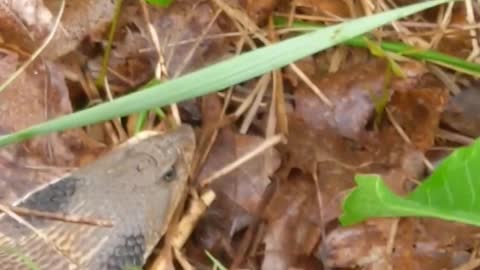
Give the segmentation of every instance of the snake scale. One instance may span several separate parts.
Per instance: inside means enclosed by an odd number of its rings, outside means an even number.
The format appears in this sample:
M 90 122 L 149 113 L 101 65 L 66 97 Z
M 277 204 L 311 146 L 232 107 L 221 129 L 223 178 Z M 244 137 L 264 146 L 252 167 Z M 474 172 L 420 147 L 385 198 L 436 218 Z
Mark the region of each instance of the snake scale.
M 188 177 L 189 167 L 195 147 L 195 139 L 193 129 L 186 125 L 164 134 L 147 132 L 133 138 L 90 164 L 30 192 L 13 205 L 40 211 L 110 220 L 113 227 L 102 227 L 28 216 L 22 217 L 49 239 L 45 240 L 30 229 L 13 219 L 10 215 L 0 214 L 0 269 L 10 270 L 17 269 L 66 270 L 64 269 L 122 270 L 132 266 L 141 267 L 163 235 L 185 189 Z M 27 265 L 30 259 L 38 268 L 32 268 Z

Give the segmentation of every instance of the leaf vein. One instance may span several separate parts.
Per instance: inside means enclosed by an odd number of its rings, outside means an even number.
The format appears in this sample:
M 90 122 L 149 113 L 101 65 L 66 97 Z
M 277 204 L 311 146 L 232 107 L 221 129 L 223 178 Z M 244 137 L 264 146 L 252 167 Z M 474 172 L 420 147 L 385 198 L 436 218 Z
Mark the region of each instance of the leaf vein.
M 449 186 L 449 185 L 451 181 L 445 180 L 445 179 L 444 175 L 441 175 L 442 182 L 444 183 L 443 186 L 445 191 L 447 195 L 448 201 L 450 206 L 454 204 L 452 192 Z
M 470 197 L 471 202 L 470 203 L 470 209 L 473 209 L 474 205 L 475 207 L 476 200 L 476 196 L 475 187 L 474 187 L 470 171 L 467 163 L 464 168 L 465 170 L 466 178 L 469 188 L 471 196 Z

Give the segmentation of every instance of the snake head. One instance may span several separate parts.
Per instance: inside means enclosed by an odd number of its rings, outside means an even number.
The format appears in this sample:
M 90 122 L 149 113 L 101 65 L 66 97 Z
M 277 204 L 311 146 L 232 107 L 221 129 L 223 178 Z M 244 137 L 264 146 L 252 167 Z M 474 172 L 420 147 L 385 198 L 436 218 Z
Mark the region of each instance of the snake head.
M 192 128 L 188 126 L 181 126 L 175 130 L 162 134 L 148 131 L 139 134 L 111 153 L 112 158 L 108 159 L 109 169 L 102 173 L 102 178 L 110 181 L 98 181 L 92 186 L 108 191 L 103 199 L 95 199 L 90 201 L 104 201 L 106 206 L 101 206 L 103 213 L 108 214 L 113 218 L 114 225 L 104 250 L 105 256 L 100 256 L 101 263 L 94 263 L 94 265 L 106 265 L 106 269 L 116 269 L 130 264 L 137 265 L 142 265 L 166 231 L 174 213 L 185 194 L 187 183 L 190 173 L 190 167 L 195 148 L 195 136 Z M 109 185 L 103 188 L 98 185 Z M 96 194 L 90 190 L 89 194 Z M 112 166 L 115 162 L 119 165 Z
M 175 130 L 164 134 L 159 134 L 149 135 L 147 131 L 143 135 L 139 133 L 140 141 L 132 150 L 136 153 L 128 153 L 138 156 L 143 156 L 136 165 L 135 171 L 139 174 L 132 181 L 137 181 L 132 192 L 143 194 L 135 198 L 142 198 L 146 203 L 138 203 L 144 206 L 144 212 L 137 216 L 144 218 L 143 223 L 143 230 L 145 238 L 145 256 L 147 256 L 158 242 L 165 232 L 177 207 L 185 194 L 187 183 L 190 173 L 190 168 L 195 148 L 195 136 L 192 128 L 188 126 L 181 126 Z M 140 138 L 143 136 L 148 136 L 145 138 Z

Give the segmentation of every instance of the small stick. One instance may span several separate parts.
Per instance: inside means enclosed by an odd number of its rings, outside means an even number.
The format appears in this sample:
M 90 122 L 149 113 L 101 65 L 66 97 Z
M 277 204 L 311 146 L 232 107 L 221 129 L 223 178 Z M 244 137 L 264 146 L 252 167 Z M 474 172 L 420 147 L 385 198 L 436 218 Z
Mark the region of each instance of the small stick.
M 409 144 L 413 144 L 412 143 L 410 139 L 398 122 L 396 120 L 393 115 L 387 107 L 385 110 L 390 121 L 396 130 L 403 140 Z M 422 159 L 424 164 L 430 171 L 431 173 L 434 169 L 434 167 L 431 163 L 425 156 L 426 155 L 422 154 Z
M 11 218 L 18 222 L 20 224 L 26 227 L 31 230 L 34 234 L 44 241 L 47 245 L 51 245 L 55 250 L 57 252 L 69 261 L 69 263 L 78 267 L 79 264 L 75 261 L 70 258 L 69 254 L 68 254 L 58 246 L 55 242 L 42 232 L 36 228 L 24 219 L 15 213 L 8 207 L 4 205 L 0 204 L 0 210 L 2 211 Z
M 78 216 L 74 215 L 63 215 L 65 214 L 47 212 L 24 208 L 23 207 L 9 206 L 4 206 L 4 207 L 17 214 L 24 216 L 30 216 L 43 218 L 73 223 L 105 227 L 112 227 L 113 225 L 112 221 L 107 220 L 88 218 Z
M 331 108 L 333 105 L 332 101 L 328 98 L 314 82 L 296 65 L 293 63 L 288 66 L 297 74 L 297 75 L 314 93 L 322 102 Z
M 267 139 L 263 142 L 256 148 L 249 152 L 245 154 L 236 160 L 226 166 L 222 169 L 215 172 L 206 178 L 200 181 L 201 186 L 205 186 L 210 183 L 219 178 L 231 172 L 246 162 L 250 160 L 263 152 L 273 146 L 285 140 L 284 136 L 280 135 L 276 135 Z
M 158 257 L 155 258 L 150 268 L 148 269 L 156 270 L 167 269 L 172 263 L 172 250 L 176 258 L 180 265 L 185 269 L 193 269 L 181 252 L 181 249 L 190 236 L 199 220 L 206 210 L 208 206 L 210 206 L 216 196 L 214 192 L 209 189 L 203 193 L 200 197 L 195 193 L 186 213 L 175 227 L 170 227 L 167 233 L 165 244 L 161 250 Z
M 388 239 L 386 247 L 386 253 L 388 256 L 392 256 L 395 245 L 396 235 L 397 237 L 399 223 L 400 219 L 399 218 L 395 218 L 397 219 L 394 219 L 392 224 L 390 228 Z
M 0 85 L 0 92 L 4 91 L 13 81 L 19 77 L 21 73 L 25 71 L 30 64 L 42 53 L 49 44 L 53 38 L 61 22 L 61 19 L 64 12 L 66 0 L 61 0 L 59 11 L 54 23 L 51 31 L 41 45 L 31 56 L 28 60 L 24 63 Z
M 180 250 L 186 242 L 190 236 L 199 220 L 203 215 L 207 208 L 212 204 L 216 197 L 216 195 L 210 188 L 199 197 L 195 196 L 187 211 L 185 215 L 180 221 L 174 231 L 171 242 L 171 245 L 175 248 Z

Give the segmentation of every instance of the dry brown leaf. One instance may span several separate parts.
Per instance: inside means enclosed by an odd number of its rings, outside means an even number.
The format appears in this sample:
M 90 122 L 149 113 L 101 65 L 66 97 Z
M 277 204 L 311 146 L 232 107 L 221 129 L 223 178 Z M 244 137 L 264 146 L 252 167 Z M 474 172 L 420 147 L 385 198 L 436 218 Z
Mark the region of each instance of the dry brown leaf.
M 20 145 L 14 145 L 0 150 L 0 158 L 3 168 L 0 179 L 1 186 L 11 188 L 13 190 L 1 189 L 6 195 L 0 195 L 9 201 L 14 199 L 13 194 L 19 195 L 35 186 L 62 174 L 67 170 L 89 160 L 101 151 L 96 145 L 90 144 L 90 141 L 85 139 L 85 134 L 80 130 L 72 130 L 59 133 L 32 139 Z M 19 130 L 71 112 L 71 107 L 68 94 L 68 90 L 61 72 L 53 63 L 40 63 L 36 62 L 23 73 L 5 90 L 0 93 L 0 128 L 4 134 Z M 2 52 L 0 61 L 1 71 L 0 78 L 5 79 L 15 69 L 17 56 L 13 53 Z
M 334 16 L 342 18 L 346 18 L 350 16 L 349 11 L 347 4 L 343 1 L 316 0 L 297 0 L 296 2 L 297 8 L 300 12 L 305 13 L 309 15 L 323 15 Z
M 321 222 L 316 195 L 316 190 L 315 185 L 312 179 L 304 174 L 293 174 L 287 181 L 280 181 L 276 183 L 275 192 L 266 209 L 264 214 L 268 227 L 266 235 L 264 240 L 265 244 L 265 254 L 262 264 L 262 269 L 288 269 L 295 266 L 299 257 L 307 257 L 312 255 L 313 251 L 319 240 L 321 233 Z
M 435 131 L 439 124 L 440 120 L 440 115 L 446 105 L 448 97 L 448 93 L 444 87 L 420 87 L 422 86 L 405 91 L 396 91 L 389 106 L 394 117 L 409 137 L 413 144 L 416 148 L 423 151 L 427 150 L 433 146 L 435 135 Z
M 388 230 L 386 230 L 392 222 L 391 220 L 376 220 L 373 222 L 369 222 L 352 227 L 346 228 L 338 228 L 328 233 L 327 237 L 320 247 L 317 254 L 328 268 L 337 267 L 346 268 L 363 267 L 367 266 L 371 269 L 370 267 L 384 266 L 388 270 L 388 259 L 386 253 L 386 245 L 388 237 Z
M 451 269 L 467 262 L 470 255 L 469 251 L 474 247 L 474 232 L 479 230 L 470 226 L 455 224 L 437 220 L 423 220 L 409 219 L 401 220 L 395 237 L 393 254 L 390 256 L 386 254 L 386 244 L 392 220 L 378 219 L 348 228 L 338 228 L 329 233 L 327 240 L 317 251 L 317 255 L 330 267 L 347 267 L 362 266 L 366 269 L 390 269 L 423 270 Z
M 67 0 L 60 27 L 42 55 L 49 59 L 55 59 L 66 54 L 75 49 L 84 38 L 95 33 L 104 31 L 107 23 L 113 18 L 114 2 L 107 0 Z M 23 31 L 14 31 L 6 27 L 0 27 L 0 31 L 4 36 L 11 35 L 16 46 L 20 47 L 24 50 L 31 52 L 37 48 L 52 30 L 54 20 L 58 13 L 60 1 L 52 0 L 25 0 L 5 1 L 0 1 L 0 18 L 15 19 L 15 27 Z
M 265 156 L 262 155 L 244 164 L 231 173 L 215 181 L 211 186 L 217 194 L 223 193 L 251 214 L 257 213 L 258 206 L 262 198 L 264 192 L 270 181 L 268 177 L 274 172 L 265 171 L 264 160 Z M 222 129 L 208 157 L 198 178 L 201 179 L 215 171 L 220 169 L 240 156 L 250 151 L 263 140 L 261 138 L 247 135 L 237 135 L 227 129 Z M 275 170 L 278 166 L 278 159 L 273 169 Z
M 453 97 L 449 102 L 441 116 L 442 122 L 461 133 L 475 138 L 480 136 L 480 90 L 476 88 L 464 89 L 459 95 Z
M 150 17 L 150 22 L 157 32 L 163 55 L 169 76 L 174 76 L 183 65 L 187 66 L 180 74 L 195 70 L 211 60 L 225 54 L 227 48 L 223 39 L 210 39 L 201 41 L 199 46 L 195 50 L 193 56 L 189 61 L 185 60 L 197 40 L 201 35 L 203 30 L 209 24 L 214 12 L 209 2 L 198 3 L 193 10 L 194 1 L 176 1 L 167 9 L 154 7 L 149 4 L 148 9 Z M 143 84 L 152 78 L 159 57 L 151 40 L 150 33 L 138 1 L 124 3 L 123 11 L 120 17 L 116 36 L 109 64 L 110 72 L 108 77 L 114 94 L 122 94 L 133 87 Z M 96 78 L 101 68 L 103 56 L 99 55 L 89 60 L 88 70 L 92 77 Z M 216 21 L 206 35 L 221 34 L 222 30 Z
M 385 61 L 373 61 L 371 62 L 353 66 L 345 70 L 330 74 L 320 78 L 316 77 L 311 78 L 325 95 L 334 103 L 334 107 L 332 108 L 323 103 L 308 87 L 302 85 L 295 90 L 295 98 L 296 112 L 299 117 L 304 119 L 307 124 L 316 129 L 323 130 L 330 128 L 334 128 L 339 134 L 348 138 L 357 139 L 364 130 L 374 111 L 374 105 L 372 97 L 379 97 L 383 94 L 384 76 L 386 69 Z M 392 86 L 393 90 L 400 89 L 413 88 L 418 82 L 420 78 L 426 71 L 422 66 L 412 63 L 408 63 L 403 66 L 407 79 L 393 79 Z M 390 91 L 390 95 L 394 91 Z
M 207 211 L 197 227 L 193 236 L 200 248 L 207 249 L 218 257 L 226 252 L 233 258 L 234 254 L 229 254 L 228 250 L 236 250 L 235 246 L 240 244 L 232 238 L 237 232 L 252 224 L 255 220 L 267 186 L 270 182 L 269 177 L 273 172 L 265 170 L 265 155 L 260 155 L 224 176 L 214 181 L 211 186 L 218 197 Z M 197 179 L 201 179 L 222 168 L 244 154 L 250 151 L 263 140 L 256 136 L 236 134 L 228 128 L 221 128 L 216 140 L 203 166 Z M 203 107 L 206 111 L 207 119 L 215 120 L 215 116 L 205 107 Z M 274 163 L 274 171 L 278 166 L 278 157 Z
M 102 33 L 106 30 L 109 23 L 112 20 L 114 11 L 114 1 L 108 0 L 67 0 L 64 13 L 62 17 L 62 29 L 56 33 L 55 37 L 46 49 L 44 53 L 45 57 L 52 59 L 55 59 L 62 56 L 75 49 L 86 37 L 98 35 L 98 33 Z M 54 0 L 44 0 L 47 7 L 55 14 L 58 9 L 58 1 Z
M 467 230 L 466 226 L 449 223 L 443 221 L 427 220 L 418 220 L 409 218 L 403 220 L 400 224 L 395 243 L 395 251 L 392 258 L 394 267 L 406 266 L 406 269 L 421 269 L 432 270 L 445 268 L 451 269 L 468 261 L 470 254 L 464 249 L 457 247 L 450 249 L 450 244 L 443 245 L 441 240 L 435 236 L 440 235 L 446 236 L 452 232 L 457 235 L 463 235 L 464 240 L 469 237 L 473 237 L 474 230 Z M 429 232 L 430 228 L 436 228 L 434 232 Z M 473 246 L 472 240 L 470 243 Z
M 246 3 L 245 9 L 247 14 L 251 17 L 253 21 L 260 25 L 264 23 L 265 23 L 266 19 L 269 17 L 280 1 L 278 0 L 263 0 L 259 1 L 247 0 Z
M 411 179 L 419 179 L 425 174 L 421 152 L 433 146 L 433 135 L 439 121 L 439 115 L 445 103 L 446 91 L 442 88 L 429 87 L 416 83 L 418 88 L 406 88 L 410 83 L 403 81 L 396 81 L 397 90 L 389 106 L 401 125 L 405 127 L 408 135 L 412 137 L 413 145 L 405 143 L 395 128 L 386 122 L 380 126 L 378 132 L 365 130 L 356 141 L 348 140 L 329 126 L 317 131 L 308 124 L 304 124 L 298 117 L 289 120 L 291 127 L 287 146 L 281 147 L 284 163 L 278 176 L 284 178 L 297 168 L 307 173 L 315 174 L 319 180 L 318 188 L 322 203 L 321 211 L 325 221 L 319 228 L 334 221 L 340 214 L 341 204 L 345 194 L 353 185 L 354 173 L 373 173 L 380 174 L 390 188 L 398 194 L 404 195 L 412 188 Z M 370 233 L 355 228 L 335 229 L 340 234 L 332 244 L 327 241 L 322 244 L 324 249 L 323 258 L 328 267 L 345 267 L 362 266 L 366 269 L 387 269 L 395 263 L 386 255 L 386 244 L 391 228 L 384 223 L 392 224 L 391 221 L 371 220 L 369 224 L 376 232 Z M 277 255 L 285 259 L 295 260 L 285 254 Z M 288 231 L 280 226 L 275 233 Z M 380 235 L 384 235 L 380 242 L 374 239 Z M 296 220 L 300 224 L 305 221 L 300 218 Z

